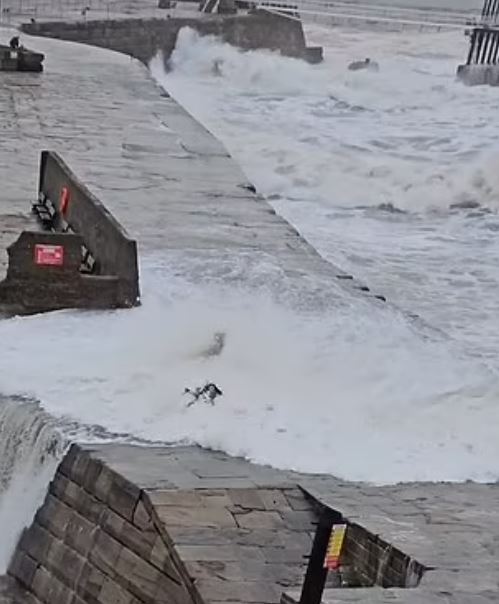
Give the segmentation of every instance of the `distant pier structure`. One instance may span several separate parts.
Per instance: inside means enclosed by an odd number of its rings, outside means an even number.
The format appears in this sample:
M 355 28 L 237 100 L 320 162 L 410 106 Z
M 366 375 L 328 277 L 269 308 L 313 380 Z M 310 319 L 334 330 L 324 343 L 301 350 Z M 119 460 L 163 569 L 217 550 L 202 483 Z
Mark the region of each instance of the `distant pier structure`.
M 467 30 L 470 40 L 469 48 L 466 63 L 458 66 L 457 75 L 464 83 L 471 85 L 487 85 L 499 86 L 499 0 L 484 0 L 480 18 L 473 26 L 471 30 Z

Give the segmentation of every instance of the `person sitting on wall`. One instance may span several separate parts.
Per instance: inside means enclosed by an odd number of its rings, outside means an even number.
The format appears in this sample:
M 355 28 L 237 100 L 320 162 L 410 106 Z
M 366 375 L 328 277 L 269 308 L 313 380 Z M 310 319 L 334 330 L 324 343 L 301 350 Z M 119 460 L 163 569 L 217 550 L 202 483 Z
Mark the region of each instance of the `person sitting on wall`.
M 379 71 L 379 66 L 377 62 L 373 61 L 369 58 L 367 58 L 363 61 L 355 61 L 349 64 L 348 69 L 352 71 L 362 70 L 363 69 L 367 69 L 373 71 Z
M 19 36 L 15 36 L 13 37 L 12 37 L 9 43 L 10 48 L 13 50 L 18 50 L 20 46 L 20 43 Z

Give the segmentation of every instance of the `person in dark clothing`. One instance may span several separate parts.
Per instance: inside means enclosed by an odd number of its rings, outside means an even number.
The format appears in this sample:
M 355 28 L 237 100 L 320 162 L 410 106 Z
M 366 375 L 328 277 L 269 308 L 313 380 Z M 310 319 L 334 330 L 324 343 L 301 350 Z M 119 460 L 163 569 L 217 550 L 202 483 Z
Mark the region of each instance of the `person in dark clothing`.
M 184 394 L 189 394 L 193 397 L 191 401 L 187 404 L 187 408 L 191 406 L 200 399 L 204 402 L 213 405 L 215 404 L 215 398 L 222 395 L 223 393 L 219 387 L 213 383 L 208 383 L 202 387 L 199 387 L 193 390 L 189 388 L 185 388 Z
M 20 43 L 19 36 L 15 36 L 13 37 L 12 37 L 9 43 L 10 48 L 13 50 L 18 50 L 20 46 Z

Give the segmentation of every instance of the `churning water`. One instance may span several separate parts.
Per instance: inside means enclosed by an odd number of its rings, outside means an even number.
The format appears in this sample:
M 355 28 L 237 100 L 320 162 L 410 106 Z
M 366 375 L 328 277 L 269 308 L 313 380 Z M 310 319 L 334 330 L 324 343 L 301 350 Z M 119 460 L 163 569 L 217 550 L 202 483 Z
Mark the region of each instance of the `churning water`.
M 309 34 L 310 41 L 326 45 L 326 61 L 316 67 L 265 52 L 245 53 L 183 29 L 167 75 L 158 59 L 151 67 L 158 81 L 224 142 L 261 193 L 329 259 L 355 274 L 403 309 L 420 314 L 435 330 L 422 330 L 393 307 L 352 296 L 337 285 L 284 277 L 270 259 L 254 254 L 196 258 L 168 255 L 159 250 L 142 260 L 143 307 L 130 311 L 95 313 L 64 312 L 0 321 L 0 392 L 41 401 L 41 407 L 10 399 L 0 401 L 1 458 L 0 481 L 0 527 L 10 525 L 9 506 L 16 494 L 33 486 L 29 477 L 44 474 L 18 524 L 27 521 L 70 436 L 85 440 L 193 442 L 282 467 L 381 483 L 416 480 L 494 480 L 499 477 L 498 332 L 495 327 L 499 272 L 498 91 L 487 88 L 466 88 L 454 80 L 455 69 L 467 49 L 460 33 L 402 34 L 357 33 L 315 28 Z M 185 408 L 184 386 L 196 386 L 208 379 L 216 381 L 225 392 L 218 406 Z M 349 72 L 348 62 L 369 56 L 380 63 L 380 72 Z M 225 333 L 224 347 L 212 354 L 216 333 Z M 13 536 L 0 554 L 0 571 Z

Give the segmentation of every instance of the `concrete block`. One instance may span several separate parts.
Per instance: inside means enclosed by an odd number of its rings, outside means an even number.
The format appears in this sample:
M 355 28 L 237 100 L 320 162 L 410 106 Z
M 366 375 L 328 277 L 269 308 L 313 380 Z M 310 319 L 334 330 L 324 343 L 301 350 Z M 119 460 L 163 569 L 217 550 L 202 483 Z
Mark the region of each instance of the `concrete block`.
M 299 566 L 284 564 L 263 564 L 258 561 L 253 561 L 248 561 L 232 562 L 210 561 L 188 562 L 186 565 L 189 573 L 195 580 L 220 578 L 229 581 L 243 582 L 246 581 L 258 581 L 260 580 L 281 585 L 300 585 L 303 581 L 306 565 Z
M 97 526 L 76 512 L 73 512 L 66 529 L 66 533 L 64 539 L 65 543 L 78 552 L 83 556 L 87 556 L 92 546 Z
M 128 549 L 122 548 L 119 558 L 114 568 L 117 576 L 121 577 L 127 582 L 129 591 L 146 602 L 153 604 L 157 586 L 160 582 L 162 575 L 160 570 L 148 563 Z
M 233 516 L 224 508 L 203 508 L 186 508 L 171 506 L 157 506 L 155 509 L 159 518 L 164 524 L 167 530 L 171 526 L 185 526 L 208 527 L 218 528 L 227 527 L 235 527 L 236 523 Z
M 57 474 L 54 480 L 50 485 L 49 489 L 52 494 L 70 507 L 76 510 L 91 522 L 98 523 L 103 508 L 103 504 L 97 500 L 75 483 L 69 480 L 61 474 Z
M 47 558 L 52 542 L 57 539 L 48 532 L 48 531 L 37 524 L 32 524 L 30 528 L 24 531 L 19 542 L 18 548 L 24 551 L 32 558 L 39 562 L 44 562 Z
M 80 447 L 76 444 L 72 444 L 71 446 L 62 460 L 57 470 L 57 473 L 61 473 L 65 476 L 69 478 L 71 476 L 73 465 L 79 455 L 80 455 L 81 451 Z
M 248 534 L 239 536 L 236 540 L 238 544 L 263 546 L 284 547 L 290 549 L 294 549 L 298 548 L 308 552 L 311 550 L 313 536 L 309 533 L 285 530 L 286 529 L 272 531 L 263 529 L 250 530 Z
M 117 474 L 115 474 L 107 499 L 107 504 L 116 512 L 131 522 L 133 521 L 133 514 L 140 496 L 140 488 L 123 477 Z
M 259 494 L 258 489 L 247 489 L 244 488 L 240 489 L 228 489 L 228 495 L 234 506 L 237 506 L 244 509 L 259 510 L 266 510 L 265 505 Z
M 12 558 L 9 566 L 8 573 L 14 577 L 24 586 L 29 589 L 31 586 L 38 566 L 37 562 L 20 549 L 17 548 Z
M 211 507 L 230 507 L 232 503 L 227 491 L 224 489 L 199 489 L 198 491 L 201 495 L 202 501 L 204 506 Z
M 203 478 L 197 477 L 194 473 L 194 481 L 192 478 L 186 486 L 192 486 L 193 482 L 197 488 L 204 489 L 234 489 L 238 488 L 243 489 L 256 489 L 256 485 L 254 481 L 249 478 L 241 477 L 231 478 L 233 477 L 221 477 L 223 478 L 209 477 Z
M 236 539 L 240 536 L 242 537 L 252 532 L 246 529 L 230 528 L 217 529 L 206 527 L 168 526 L 168 534 L 176 545 L 229 545 L 234 544 Z
M 96 494 L 96 486 L 100 477 L 102 473 L 105 468 L 101 460 L 95 459 L 89 457 L 89 462 L 86 467 L 86 469 L 81 484 L 88 492 Z
M 111 489 L 112 489 L 115 473 L 109 469 L 105 464 L 101 464 L 99 475 L 95 481 L 92 491 L 96 498 L 103 502 L 107 502 Z
M 262 549 L 263 554 L 267 563 L 283 563 L 290 564 L 288 563 L 301 564 L 310 553 L 310 549 L 277 547 L 267 547 Z
M 279 586 L 262 581 L 242 582 L 236 582 L 213 579 L 201 579 L 196 582 L 196 587 L 203 596 L 206 601 L 238 601 L 248 604 L 264 602 L 270 604 L 279 602 L 282 590 Z
M 233 513 L 234 517 L 238 526 L 242 528 L 255 529 L 253 528 L 262 529 L 276 529 L 283 528 L 285 525 L 282 518 L 277 511 L 251 511 L 244 513 Z
M 222 561 L 226 562 L 244 560 L 258 560 L 263 563 L 266 558 L 263 548 L 246 546 L 226 545 L 228 546 L 190 546 L 180 545 L 175 548 L 183 561 Z M 269 560 L 271 563 L 273 560 Z
M 70 458 L 70 463 L 64 465 L 64 459 L 61 465 L 61 471 L 64 470 L 63 472 L 68 479 L 83 487 L 85 482 L 85 476 L 88 468 L 91 462 L 91 460 L 88 454 L 80 449 L 75 449 L 75 453 Z
M 106 575 L 91 564 L 87 562 L 83 568 L 77 588 L 77 594 L 86 602 L 93 602 L 97 600 L 103 585 L 106 579 Z
M 160 490 L 148 491 L 148 495 L 151 502 L 154 506 L 196 507 L 203 507 L 202 490 L 186 490 Z
M 95 536 L 94 543 L 88 558 L 91 563 L 98 569 L 107 575 L 114 576 L 118 560 L 123 550 L 125 549 L 123 545 L 111 537 L 105 532 L 103 530 L 99 530 Z
M 280 514 L 286 527 L 295 530 L 313 532 L 315 533 L 315 526 L 312 524 L 318 521 L 318 516 L 314 512 L 310 511 L 289 511 L 291 512 L 284 511 Z
M 295 548 L 302 548 L 309 552 L 312 544 L 312 535 L 305 532 L 300 532 L 283 529 L 276 530 L 260 529 L 226 528 L 216 530 L 211 528 L 200 527 L 196 528 L 188 527 L 169 527 L 168 533 L 176 545 L 254 545 L 262 547 L 269 546 Z
M 291 511 L 292 509 L 282 490 L 276 489 L 259 489 L 259 496 L 262 501 L 264 505 L 266 510 Z
M 149 558 L 156 539 L 156 533 L 151 531 L 142 531 L 138 529 L 132 524 L 111 510 L 106 508 L 101 518 L 101 528 L 108 533 L 118 541 L 139 555 L 145 558 Z
M 52 575 L 56 577 L 67 586 L 74 588 L 79 578 L 85 563 L 85 559 L 62 542 L 58 540 L 54 540 L 51 545 L 47 558 L 46 564 Z
M 98 597 L 98 602 L 104 604 L 131 604 L 137 601 L 130 592 L 119 585 L 109 577 L 105 579 Z
M 32 585 L 32 590 L 39 599 L 46 604 L 71 604 L 73 597 L 72 591 L 62 583 L 44 567 L 39 567 L 35 574 Z
M 152 600 L 152 604 L 192 604 L 194 599 L 184 585 L 173 581 L 168 577 L 161 575 L 159 581 L 156 586 L 155 592 Z
M 164 542 L 162 537 L 158 535 L 150 556 L 149 560 L 151 564 L 163 572 L 164 572 L 175 581 L 180 583 L 181 579 L 173 559 Z
M 145 506 L 141 498 L 137 504 L 133 516 L 133 524 L 138 528 L 143 531 L 156 531 L 150 515 Z
M 71 508 L 49 493 L 48 493 L 42 506 L 37 512 L 34 521 L 60 539 L 64 538 L 68 524 L 73 513 Z
M 291 489 L 286 491 L 285 489 L 284 494 L 290 506 L 294 510 L 299 511 L 303 511 L 311 509 L 311 505 L 309 501 L 305 497 L 300 489 Z

